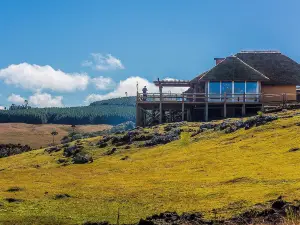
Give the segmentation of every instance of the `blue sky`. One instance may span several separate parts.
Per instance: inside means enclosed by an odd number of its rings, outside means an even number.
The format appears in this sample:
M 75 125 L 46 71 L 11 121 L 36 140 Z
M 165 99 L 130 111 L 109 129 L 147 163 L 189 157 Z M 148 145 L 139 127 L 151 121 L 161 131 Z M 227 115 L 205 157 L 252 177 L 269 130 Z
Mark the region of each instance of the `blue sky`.
M 191 79 L 214 65 L 213 57 L 224 57 L 242 50 L 278 50 L 300 63 L 300 31 L 299 27 L 300 17 L 300 1 L 262 0 L 243 1 L 233 0 L 224 1 L 192 0 L 138 1 L 70 0 L 27 0 L 2 0 L 0 6 L 0 106 L 7 106 L 13 103 L 17 104 L 28 98 L 33 106 L 66 106 L 85 105 L 94 100 L 125 95 L 125 90 L 130 94 L 135 93 L 135 85 L 138 80 L 140 85 L 148 85 L 150 90 L 155 91 L 149 82 L 158 78 Z

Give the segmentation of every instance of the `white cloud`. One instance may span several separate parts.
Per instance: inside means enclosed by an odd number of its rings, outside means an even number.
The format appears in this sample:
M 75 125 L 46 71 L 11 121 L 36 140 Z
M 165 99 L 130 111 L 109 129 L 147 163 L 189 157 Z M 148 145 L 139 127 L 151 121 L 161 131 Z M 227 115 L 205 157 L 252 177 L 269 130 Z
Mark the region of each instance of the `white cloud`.
M 146 79 L 139 77 L 130 77 L 125 80 L 120 82 L 117 86 L 113 91 L 106 94 L 101 95 L 99 94 L 92 94 L 86 97 L 86 103 L 90 103 L 95 101 L 113 98 L 119 97 L 123 97 L 125 96 L 125 92 L 127 92 L 128 96 L 135 96 L 137 91 L 136 87 L 137 81 L 139 85 L 139 92 L 141 92 L 141 89 L 145 86 L 147 86 L 148 92 L 149 93 L 156 93 L 159 91 L 157 87 L 152 83 L 154 82 L 150 82 Z M 187 88 L 177 87 L 164 87 L 163 92 L 167 92 L 171 91 L 173 93 L 181 93 L 186 90 L 187 90 Z M 168 78 L 171 79 L 173 78 Z
M 87 60 L 83 61 L 81 65 L 85 67 L 90 67 L 95 70 L 104 71 L 108 70 L 125 69 L 125 68 L 120 59 L 118 59 L 110 54 L 106 54 L 106 55 L 99 53 L 91 53 L 91 56 L 92 60 Z
M 4 110 L 6 108 L 4 106 L 0 106 L 0 110 Z
M 23 104 L 25 100 L 26 99 L 20 96 L 21 95 L 11 94 L 8 98 L 7 100 L 10 102 L 14 103 L 15 104 Z
M 42 66 L 33 64 L 33 65 L 26 63 L 22 63 L 17 65 L 13 64 L 4 69 L 0 69 L 0 79 L 4 80 L 5 84 L 10 84 L 27 89 L 35 91 L 39 90 L 48 89 L 53 91 L 64 92 L 72 92 L 78 90 L 85 90 L 87 86 L 89 81 L 89 77 L 85 73 L 81 74 L 77 73 L 66 73 L 60 70 L 54 70 L 50 65 Z
M 62 102 L 63 98 L 62 96 L 56 96 L 52 97 L 50 94 L 46 93 L 44 93 L 36 92 L 35 94 L 29 97 L 28 102 L 29 105 L 35 107 L 62 107 L 64 106 Z M 13 94 L 8 97 L 8 101 L 12 102 L 12 103 L 20 105 L 24 103 L 25 99 L 25 98 L 20 96 L 20 95 Z
M 113 88 L 115 86 L 115 82 L 109 77 L 107 77 L 99 76 L 101 77 L 93 78 L 92 81 L 95 85 L 97 89 L 102 90 L 107 90 Z
M 62 102 L 63 98 L 62 96 L 56 96 L 52 97 L 50 94 L 46 93 L 41 93 L 37 92 L 32 96 L 29 97 L 29 105 L 33 106 L 42 107 L 62 107 L 64 106 Z

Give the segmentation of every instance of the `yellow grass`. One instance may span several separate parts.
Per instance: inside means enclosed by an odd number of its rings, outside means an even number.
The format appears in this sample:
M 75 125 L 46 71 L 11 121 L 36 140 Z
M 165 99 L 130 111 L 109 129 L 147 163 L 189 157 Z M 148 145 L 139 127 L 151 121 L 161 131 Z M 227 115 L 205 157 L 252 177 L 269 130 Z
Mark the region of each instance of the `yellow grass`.
M 221 132 L 205 132 L 191 139 L 188 133 L 183 133 L 181 139 L 163 146 L 148 148 L 135 148 L 128 150 L 123 150 L 111 156 L 101 156 L 104 150 L 88 146 L 89 141 L 95 142 L 97 138 L 85 140 L 86 150 L 91 152 L 96 160 L 92 164 L 61 166 L 55 161 L 62 156 L 62 151 L 51 155 L 39 150 L 15 156 L 0 159 L 0 201 L 3 205 L 0 209 L 0 222 L 10 224 L 78 224 L 87 221 L 99 221 L 106 220 L 115 223 L 119 207 L 121 214 L 121 223 L 129 223 L 136 222 L 142 217 L 165 211 L 189 212 L 196 211 L 204 212 L 206 217 L 212 217 L 211 209 L 217 209 L 218 216 L 228 217 L 242 211 L 255 204 L 264 202 L 282 195 L 288 200 L 300 199 L 300 152 L 287 152 L 291 147 L 300 147 L 300 126 L 295 125 L 300 119 L 299 115 L 292 118 L 280 119 L 267 125 L 253 128 L 249 130 L 240 130 L 231 134 L 225 134 Z M 54 195 L 65 192 L 73 197 L 67 199 L 53 200 Z M 12 197 L 25 200 L 20 203 L 6 203 L 3 198 Z M 19 192 L 6 192 L 9 188 L 16 186 L 25 189 Z M 129 155 L 129 160 L 120 160 L 124 155 Z M 40 167 L 36 168 L 37 163 Z

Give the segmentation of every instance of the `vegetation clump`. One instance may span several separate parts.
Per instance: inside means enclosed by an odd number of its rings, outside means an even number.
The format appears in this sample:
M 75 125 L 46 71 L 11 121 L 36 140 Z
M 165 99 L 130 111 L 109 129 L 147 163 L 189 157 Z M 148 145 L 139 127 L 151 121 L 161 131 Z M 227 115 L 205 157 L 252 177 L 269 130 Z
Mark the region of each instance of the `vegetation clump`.
M 83 164 L 91 162 L 93 162 L 93 160 L 92 156 L 84 152 L 83 151 L 84 146 L 80 143 L 76 143 L 75 145 L 64 148 L 63 155 L 63 156 L 67 157 L 71 157 L 74 164 Z M 66 162 L 62 162 L 60 163 L 64 163 Z M 60 160 L 63 161 L 65 160 Z
M 61 142 L 62 144 L 70 142 L 81 139 L 94 137 L 106 135 L 114 134 L 120 134 L 125 132 L 126 131 L 131 130 L 135 128 L 135 124 L 131 121 L 127 121 L 127 122 L 122 123 L 112 127 L 112 128 L 106 130 L 94 132 L 84 133 L 80 133 L 72 132 L 68 134 L 70 135 L 64 136 L 61 140 Z
M 154 137 L 147 141 L 145 141 L 144 146 L 153 146 L 161 144 L 166 144 L 175 140 L 178 140 L 180 138 L 181 130 L 178 128 L 173 128 L 168 132 L 164 134 L 158 134 L 154 135 Z
M 56 194 L 54 197 L 55 200 L 63 199 L 72 197 L 68 194 Z
M 23 190 L 23 188 L 17 187 L 9 187 L 11 188 L 7 189 L 7 192 L 18 192 Z
M 114 154 L 117 150 L 117 148 L 111 148 L 113 149 L 109 150 L 104 154 L 106 155 L 110 155 Z
M 192 136 L 195 136 L 203 131 L 211 129 L 224 131 L 226 133 L 232 133 L 242 128 L 246 129 L 247 130 L 255 126 L 257 127 L 278 119 L 278 117 L 274 115 L 261 115 L 257 116 L 251 117 L 244 121 L 242 120 L 237 120 L 233 121 L 229 119 L 225 120 L 221 123 L 220 124 L 212 123 L 207 123 L 201 124 L 198 131 L 192 134 Z
M 11 198 L 4 198 L 6 199 L 3 199 L 9 203 L 19 203 L 25 201 L 21 199 Z
M 72 160 L 74 164 L 83 164 L 91 162 L 93 162 L 93 160 L 92 156 L 91 156 L 88 154 L 81 153 L 77 153 L 77 154 L 73 156 Z
M 30 146 L 26 145 L 16 144 L 0 144 L 0 158 L 23 153 L 23 152 L 27 152 L 32 150 Z
M 61 150 L 61 147 L 57 146 L 51 146 L 47 148 L 46 147 L 45 152 L 49 153 L 56 152 L 57 152 Z

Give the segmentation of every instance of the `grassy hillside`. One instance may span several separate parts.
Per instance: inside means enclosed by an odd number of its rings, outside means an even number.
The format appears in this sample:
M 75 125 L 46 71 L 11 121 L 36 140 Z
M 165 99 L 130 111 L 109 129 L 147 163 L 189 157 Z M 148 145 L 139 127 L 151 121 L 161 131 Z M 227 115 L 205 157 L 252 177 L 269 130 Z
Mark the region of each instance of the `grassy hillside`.
M 95 106 L 108 105 L 125 106 L 135 106 L 136 104 L 136 98 L 135 96 L 131 96 L 129 97 L 123 97 L 111 99 L 98 101 L 91 103 L 90 106 Z
M 191 133 L 199 127 L 199 123 L 189 123 L 182 128 L 181 139 L 167 144 L 153 147 L 140 147 L 134 144 L 129 150 L 122 146 L 117 148 L 117 152 L 111 155 L 103 154 L 111 149 L 112 145 L 102 148 L 92 145 L 101 139 L 101 137 L 82 140 L 85 151 L 93 155 L 94 163 L 79 165 L 71 164 L 63 165 L 56 162 L 62 155 L 62 151 L 49 154 L 42 149 L 18 155 L 0 159 L 0 223 L 9 224 L 77 224 L 86 221 L 99 221 L 106 220 L 116 223 L 118 207 L 120 211 L 120 223 L 127 223 L 136 222 L 142 217 L 168 210 L 182 212 L 201 211 L 207 217 L 213 217 L 212 209 L 216 210 L 218 216 L 225 217 L 238 213 L 257 203 L 264 202 L 282 195 L 288 200 L 300 199 L 300 151 L 289 152 L 293 148 L 300 147 L 300 110 L 278 114 L 283 117 L 268 124 L 246 130 L 242 129 L 229 134 L 219 131 L 207 130 L 191 138 Z M 14 198 L 22 201 L 18 203 L 8 203 L 4 198 Z M 72 197 L 54 199 L 56 194 L 67 194 Z M 13 187 L 20 187 L 20 191 L 13 192 L 7 191 Z M 146 130 L 151 133 L 153 129 L 162 131 L 161 127 Z M 128 156 L 127 160 L 120 159 Z M 292 117 L 286 116 L 291 113 Z
M 35 149 L 48 146 L 48 144 L 52 143 L 52 137 L 50 133 L 55 129 L 59 133 L 55 138 L 55 142 L 59 143 L 63 136 L 68 135 L 72 130 L 71 125 L 47 124 L 41 124 L 37 125 L 35 124 L 13 123 L 4 123 L 0 125 L 0 144 L 6 144 L 10 143 L 15 144 L 21 143 L 20 144 L 24 145 L 26 144 Z M 75 130 L 79 133 L 93 132 L 102 130 L 107 129 L 111 127 L 110 125 L 77 125 Z

